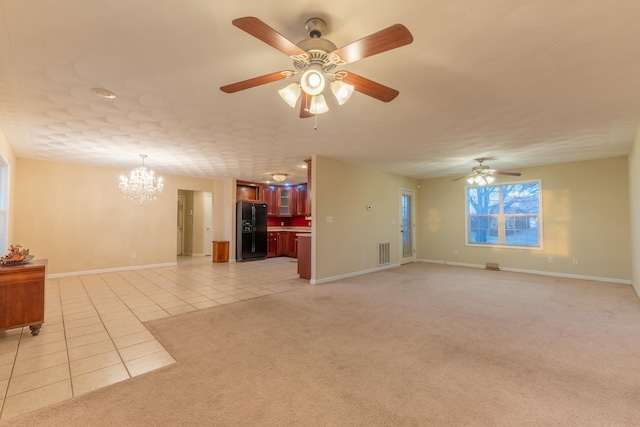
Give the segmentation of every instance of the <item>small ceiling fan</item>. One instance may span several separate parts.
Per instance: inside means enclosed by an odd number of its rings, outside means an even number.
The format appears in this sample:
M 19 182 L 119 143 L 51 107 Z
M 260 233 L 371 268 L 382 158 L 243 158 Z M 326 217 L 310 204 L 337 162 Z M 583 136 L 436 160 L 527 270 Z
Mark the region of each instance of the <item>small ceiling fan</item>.
M 486 165 L 483 165 L 483 162 L 492 158 L 477 158 L 476 160 L 480 165 L 473 167 L 471 173 L 459 177 L 452 180 L 455 181 L 465 178 L 469 184 L 482 186 L 490 184 L 495 181 L 494 175 L 522 176 L 520 172 L 507 172 L 495 170 Z
M 409 44 L 413 41 L 413 37 L 406 27 L 400 24 L 396 24 L 339 48 L 333 42 L 321 37 L 326 25 L 321 18 L 310 18 L 304 26 L 310 37 L 295 44 L 256 17 L 242 17 L 232 21 L 233 25 L 287 55 L 293 60 L 293 70 L 283 70 L 220 87 L 224 93 L 232 93 L 289 78 L 302 72 L 300 82 L 294 82 L 278 92 L 291 107 L 295 108 L 298 99 L 302 98 L 300 109 L 300 118 L 306 118 L 329 111 L 322 93 L 326 82 L 330 82 L 331 90 L 340 105 L 347 101 L 354 90 L 384 102 L 392 101 L 399 93 L 398 91 L 345 70 L 335 70 L 336 67 L 350 63 Z

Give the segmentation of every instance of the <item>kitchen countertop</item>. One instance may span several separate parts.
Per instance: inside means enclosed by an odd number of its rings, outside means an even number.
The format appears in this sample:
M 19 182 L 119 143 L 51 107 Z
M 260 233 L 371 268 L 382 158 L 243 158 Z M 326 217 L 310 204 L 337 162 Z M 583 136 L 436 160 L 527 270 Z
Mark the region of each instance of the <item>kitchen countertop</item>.
M 311 227 L 291 227 L 281 226 L 277 226 L 275 227 L 268 227 L 267 230 L 269 232 L 288 231 L 287 232 L 309 233 L 311 233 Z

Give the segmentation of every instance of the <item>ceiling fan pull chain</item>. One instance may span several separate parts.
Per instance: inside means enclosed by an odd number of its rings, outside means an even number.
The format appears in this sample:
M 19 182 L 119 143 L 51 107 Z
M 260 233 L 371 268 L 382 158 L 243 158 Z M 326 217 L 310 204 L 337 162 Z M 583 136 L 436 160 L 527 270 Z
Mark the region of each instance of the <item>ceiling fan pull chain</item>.
M 315 123 L 314 128 L 317 132 L 318 128 L 318 116 L 317 114 L 313 116 L 315 116 Z

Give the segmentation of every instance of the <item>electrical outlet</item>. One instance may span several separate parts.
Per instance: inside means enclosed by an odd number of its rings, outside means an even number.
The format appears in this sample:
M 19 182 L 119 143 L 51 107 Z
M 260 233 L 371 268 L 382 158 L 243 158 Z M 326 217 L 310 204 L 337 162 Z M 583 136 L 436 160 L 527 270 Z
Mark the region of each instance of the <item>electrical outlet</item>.
M 549 263 L 553 263 L 553 257 L 548 257 L 548 261 Z
M 132 252 L 131 256 L 132 258 L 136 258 L 137 257 L 137 253 L 136 252 Z
M 457 249 L 455 249 L 454 252 L 455 255 L 458 255 L 459 254 L 459 250 Z
M 572 264 L 576 265 L 578 264 L 578 260 L 577 258 L 573 258 L 572 263 Z

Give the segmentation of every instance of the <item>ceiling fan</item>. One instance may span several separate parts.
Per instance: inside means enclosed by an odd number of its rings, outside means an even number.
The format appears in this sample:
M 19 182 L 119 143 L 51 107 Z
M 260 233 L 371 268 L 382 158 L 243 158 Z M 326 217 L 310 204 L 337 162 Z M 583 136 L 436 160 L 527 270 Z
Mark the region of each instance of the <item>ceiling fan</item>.
M 480 165 L 473 167 L 471 173 L 454 179 L 451 181 L 456 181 L 465 178 L 469 184 L 473 185 L 473 184 L 482 186 L 490 184 L 495 181 L 494 175 L 522 176 L 520 172 L 507 172 L 495 170 L 482 163 L 493 158 L 477 158 L 476 160 Z
M 287 55 L 293 60 L 293 70 L 283 70 L 220 87 L 224 93 L 232 93 L 289 78 L 302 73 L 300 82 L 294 82 L 279 91 L 284 100 L 294 109 L 298 99 L 302 98 L 300 106 L 300 118 L 306 118 L 329 111 L 322 93 L 328 80 L 332 92 L 340 105 L 347 101 L 354 90 L 384 102 L 392 101 L 399 93 L 398 91 L 348 71 L 335 69 L 339 66 L 347 64 L 409 44 L 413 41 L 413 37 L 406 27 L 400 24 L 396 24 L 339 48 L 333 42 L 321 37 L 326 25 L 321 18 L 310 18 L 304 26 L 310 37 L 295 44 L 256 17 L 242 17 L 232 21 L 233 25 Z

